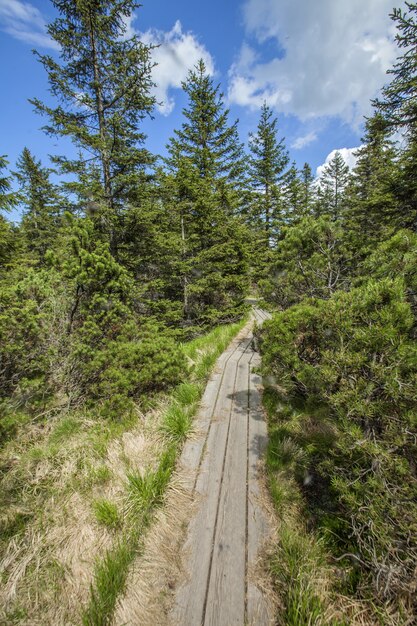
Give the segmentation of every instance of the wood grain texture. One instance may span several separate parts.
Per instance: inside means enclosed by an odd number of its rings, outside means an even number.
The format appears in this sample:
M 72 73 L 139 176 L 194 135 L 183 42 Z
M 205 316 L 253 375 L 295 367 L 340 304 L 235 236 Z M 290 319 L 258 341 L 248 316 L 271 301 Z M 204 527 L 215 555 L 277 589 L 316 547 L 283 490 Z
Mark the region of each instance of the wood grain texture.
M 268 529 L 259 499 L 258 464 L 266 443 L 266 427 L 261 406 L 259 379 L 252 370 L 260 359 L 253 349 L 251 322 L 222 355 L 207 386 L 195 424 L 195 435 L 184 447 L 181 463 L 188 471 L 187 488 L 193 492 L 196 502 L 196 511 L 190 521 L 182 555 L 185 577 L 183 584 L 177 589 L 171 623 L 181 626 L 243 626 L 249 624 L 264 626 L 271 624 L 271 618 L 267 603 L 250 575 L 252 565 L 256 562 L 260 547 L 267 537 Z M 253 317 L 259 325 L 269 315 L 257 309 Z

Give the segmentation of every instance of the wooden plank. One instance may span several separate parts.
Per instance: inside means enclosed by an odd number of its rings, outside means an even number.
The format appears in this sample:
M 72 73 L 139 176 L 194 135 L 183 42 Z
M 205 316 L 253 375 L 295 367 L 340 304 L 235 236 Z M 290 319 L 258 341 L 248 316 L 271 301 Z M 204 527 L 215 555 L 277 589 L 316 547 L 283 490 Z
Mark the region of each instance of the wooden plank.
M 187 540 L 184 547 L 184 552 L 189 555 L 186 559 L 189 581 L 178 590 L 173 616 L 177 623 L 183 626 L 197 626 L 202 623 L 212 549 L 215 525 L 229 423 L 235 379 L 237 363 L 243 352 L 250 343 L 246 338 L 227 362 L 207 440 L 206 448 L 196 484 L 196 492 L 204 499 L 199 507 L 196 515 L 191 521 L 189 528 Z
M 190 477 L 196 477 L 193 485 L 191 478 L 188 487 L 196 492 L 197 498 L 201 498 L 195 515 L 191 520 L 184 549 L 184 559 L 189 579 L 177 590 L 175 607 L 171 617 L 178 626 L 236 626 L 246 624 L 253 626 L 268 626 L 274 623 L 271 607 L 251 576 L 251 571 L 258 558 L 260 548 L 269 534 L 267 519 L 259 500 L 259 460 L 266 446 L 267 430 L 261 405 L 260 378 L 249 368 L 259 364 L 259 355 L 253 353 L 250 326 L 245 329 L 246 337 L 231 345 L 219 361 L 214 375 L 208 384 L 196 422 L 196 437 L 186 444 L 181 459 L 182 464 L 190 470 Z M 260 325 L 271 315 L 255 309 L 254 314 Z
M 219 391 L 224 375 L 224 369 L 228 361 L 239 347 L 242 340 L 241 334 L 245 335 L 252 324 L 252 319 L 248 324 L 231 343 L 218 359 L 205 389 L 193 427 L 194 432 L 187 441 L 182 452 L 180 460 L 180 464 L 187 472 L 184 478 L 184 482 L 183 486 L 188 489 L 194 490 L 197 473 L 201 460 L 201 456 L 203 451 L 211 421 L 216 404 Z
M 247 462 L 248 368 L 251 351 L 247 351 L 241 359 L 238 368 L 225 461 L 216 528 L 204 624 L 208 626 L 240 626 L 244 624 L 245 604 L 246 530 L 246 482 Z
M 259 376 L 253 372 L 253 368 L 259 364 L 259 356 L 255 354 L 251 364 L 251 371 L 249 377 L 249 430 L 248 453 L 248 545 L 247 549 L 248 569 L 247 596 L 247 614 L 246 618 L 248 626 L 268 626 L 274 624 L 274 617 L 272 609 L 265 597 L 255 583 L 252 576 L 252 572 L 258 558 L 260 548 L 267 539 L 269 534 L 269 529 L 266 515 L 259 500 L 260 493 L 259 478 L 259 463 L 267 444 L 267 427 L 263 413 L 260 392 L 261 380 Z

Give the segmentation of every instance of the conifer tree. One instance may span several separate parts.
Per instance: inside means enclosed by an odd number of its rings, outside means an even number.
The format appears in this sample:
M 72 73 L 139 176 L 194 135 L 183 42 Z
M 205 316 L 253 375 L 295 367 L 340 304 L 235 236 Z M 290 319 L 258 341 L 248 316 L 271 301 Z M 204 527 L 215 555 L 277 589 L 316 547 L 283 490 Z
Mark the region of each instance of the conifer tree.
M 394 77 L 390 83 L 384 87 L 381 98 L 374 101 L 376 108 L 383 116 L 388 126 L 392 129 L 402 129 L 408 134 L 414 134 L 417 127 L 417 85 L 416 81 L 417 71 L 417 55 L 416 51 L 417 41 L 417 3 L 405 2 L 406 9 L 394 8 L 390 16 L 397 28 L 396 41 L 399 48 L 404 50 L 404 54 L 400 55 L 393 68 L 386 72 Z
M 174 214 L 177 231 L 181 238 L 180 262 L 177 266 L 181 284 L 181 295 L 184 324 L 191 325 L 197 323 L 210 324 L 235 317 L 242 303 L 246 287 L 246 265 L 242 227 L 235 215 L 240 199 L 240 190 L 244 173 L 243 149 L 238 137 L 237 121 L 230 126 L 222 95 L 207 72 L 204 62 L 200 60 L 196 67 L 190 71 L 182 87 L 188 97 L 188 104 L 183 111 L 185 121 L 167 146 L 169 155 L 166 161 L 170 175 L 169 179 L 171 198 L 165 200 L 168 210 Z
M 0 156 L 0 276 L 1 278 L 3 268 L 8 265 L 12 258 L 14 250 L 15 237 L 9 222 L 4 217 L 1 213 L 3 211 L 10 211 L 16 203 L 16 195 L 11 190 L 11 186 L 10 177 L 3 175 L 2 170 L 5 169 L 8 163 L 5 156 Z
M 285 175 L 282 189 L 283 203 L 282 214 L 285 225 L 295 224 L 304 216 L 304 191 L 305 191 L 300 174 L 294 161 Z
M 54 108 L 36 99 L 32 101 L 37 111 L 49 117 L 49 124 L 44 128 L 47 133 L 59 136 L 69 136 L 79 151 L 79 157 L 72 159 L 61 157 L 56 159 L 63 172 L 77 174 L 79 183 L 77 190 L 84 205 L 89 202 L 101 208 L 102 217 L 110 234 L 112 252 L 117 248 L 114 222 L 125 205 L 131 191 L 140 182 L 144 168 L 152 162 L 151 156 L 143 146 L 145 137 L 139 126 L 142 119 L 152 111 L 155 99 L 150 95 L 151 75 L 150 46 L 141 43 L 136 35 L 126 38 L 126 20 L 139 5 L 133 0 L 52 0 L 60 15 L 48 28 L 48 33 L 60 47 L 60 63 L 48 55 L 38 56 L 47 73 L 52 93 L 61 103 Z
M 309 215 L 312 211 L 315 198 L 314 177 L 312 173 L 311 166 L 307 163 L 305 163 L 301 171 L 301 194 L 302 198 L 301 202 L 302 206 L 302 211 L 304 216 Z
M 406 145 L 399 158 L 399 171 L 393 190 L 399 203 L 397 219 L 400 218 L 400 226 L 417 230 L 417 224 L 417 85 L 417 3 L 405 2 L 405 9 L 394 9 L 391 17 L 397 28 L 396 41 L 399 48 L 405 51 L 398 58 L 392 69 L 387 72 L 393 77 L 390 83 L 383 89 L 381 98 L 374 101 L 377 111 L 382 115 L 388 130 L 392 132 L 399 130 L 406 140 Z
M 348 186 L 346 190 L 346 216 L 349 227 L 355 235 L 357 245 L 358 240 L 365 246 L 372 245 L 384 236 L 388 236 L 391 229 L 398 225 L 397 209 L 398 205 L 393 191 L 398 171 L 396 160 L 396 150 L 389 138 L 384 120 L 379 113 L 366 121 L 366 129 L 362 147 L 356 151 L 357 161 Z
M 46 252 L 56 238 L 59 221 L 60 205 L 61 201 L 56 189 L 52 184 L 49 179 L 52 170 L 42 167 L 41 162 L 32 155 L 29 149 L 25 147 L 16 164 L 17 169 L 15 176 L 20 186 L 20 198 L 24 211 L 21 227 L 25 238 L 27 248 L 34 253 L 42 262 Z
M 17 201 L 16 196 L 11 190 L 11 186 L 10 177 L 4 176 L 1 171 L 7 167 L 8 163 L 4 155 L 0 157 L 0 211 L 8 211 L 15 205 Z
M 319 184 L 317 210 L 318 215 L 328 215 L 333 219 L 339 219 L 343 206 L 343 194 L 349 179 L 349 168 L 345 162 L 340 152 L 336 151 L 335 155 L 323 169 Z
M 215 86 L 213 80 L 209 75 L 204 61 L 200 59 L 194 69 L 190 71 L 182 86 L 188 97 L 188 107 L 183 109 L 183 114 L 186 120 L 182 125 L 181 129 L 175 130 L 175 135 L 168 144 L 169 158 L 167 162 L 172 169 L 177 170 L 181 167 L 180 163 L 182 159 L 189 159 L 200 178 L 209 181 L 217 187 L 221 187 L 221 183 L 236 187 L 241 183 L 245 169 L 243 155 L 243 147 L 239 139 L 237 127 L 238 121 L 229 126 L 229 111 L 224 107 L 223 95 L 220 91 L 220 85 Z
M 265 233 L 268 246 L 272 243 L 272 236 L 279 226 L 281 207 L 279 186 L 283 179 L 286 167 L 289 161 L 283 138 L 278 141 L 277 134 L 277 118 L 273 118 L 272 111 L 265 102 L 261 109 L 261 113 L 256 133 L 250 133 L 249 146 L 251 152 L 249 177 L 252 188 L 257 192 L 256 201 L 259 207 L 259 214 Z

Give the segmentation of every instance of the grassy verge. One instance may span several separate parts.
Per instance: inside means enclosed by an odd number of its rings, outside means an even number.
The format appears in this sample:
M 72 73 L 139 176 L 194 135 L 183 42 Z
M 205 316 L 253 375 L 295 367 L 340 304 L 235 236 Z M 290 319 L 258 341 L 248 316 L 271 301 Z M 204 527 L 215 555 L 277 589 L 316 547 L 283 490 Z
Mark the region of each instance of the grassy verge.
M 348 596 L 355 569 L 339 565 L 331 546 L 335 539 L 331 532 L 324 533 L 317 527 L 314 512 L 307 503 L 306 492 L 315 488 L 308 457 L 319 447 L 327 447 L 334 434 L 332 428 L 318 409 L 295 406 L 275 387 L 266 387 L 262 400 L 269 416 L 269 441 L 266 459 L 267 474 L 270 492 L 279 522 L 278 540 L 274 548 L 269 565 L 280 604 L 277 619 L 278 626 L 309 626 L 314 625 L 347 626 L 353 624 L 381 624 L 390 622 L 376 621 L 365 606 Z
M 140 551 L 144 534 L 152 519 L 155 509 L 162 504 L 164 494 L 183 443 L 192 426 L 192 419 L 195 413 L 206 382 L 214 363 L 227 346 L 235 334 L 242 328 L 244 321 L 237 324 L 217 328 L 207 335 L 186 344 L 183 348 L 191 364 L 189 381 L 182 383 L 175 389 L 163 414 L 160 427 L 163 438 L 161 453 L 156 469 L 150 469 L 145 474 L 137 473 L 127 474 L 128 482 L 125 507 L 125 526 L 122 537 L 116 547 L 112 547 L 96 565 L 90 600 L 83 612 L 83 625 L 88 626 L 103 626 L 111 623 L 117 599 L 125 588 L 129 566 Z
M 110 623 L 118 595 L 123 591 L 131 562 L 140 551 L 144 534 L 152 519 L 154 511 L 161 503 L 183 441 L 191 427 L 193 416 L 214 362 L 243 325 L 243 322 L 217 328 L 208 334 L 182 346 L 189 362 L 188 378 L 168 396 L 156 398 L 117 420 L 107 419 L 91 410 L 60 411 L 24 421 L 14 439 L 6 443 L 0 453 L 0 623 L 26 625 L 35 623 L 50 624 L 65 623 L 106 624 Z

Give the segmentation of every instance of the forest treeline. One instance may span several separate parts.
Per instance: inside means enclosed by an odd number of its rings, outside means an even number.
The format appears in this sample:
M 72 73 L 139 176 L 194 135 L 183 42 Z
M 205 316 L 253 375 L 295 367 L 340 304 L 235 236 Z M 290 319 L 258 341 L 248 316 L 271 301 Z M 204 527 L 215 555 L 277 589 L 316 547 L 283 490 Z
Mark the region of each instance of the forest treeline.
M 417 4 L 406 3 L 406 11 L 394 10 L 399 57 L 365 127 L 365 134 L 352 172 L 337 151 L 316 181 L 308 164 L 300 170 L 292 163 L 272 110 L 265 102 L 260 111 L 258 125 L 244 147 L 220 89 L 201 60 L 190 72 L 182 86 L 187 98 L 182 123 L 167 144 L 167 157 L 150 154 L 141 125 L 157 105 L 152 92 L 152 48 L 126 32 L 127 19 L 138 6 L 133 0 L 52 0 L 59 16 L 47 29 L 61 51 L 57 56 L 37 55 L 47 72 L 52 99 L 31 101 L 44 120 L 46 134 L 73 140 L 74 157 L 59 156 L 46 166 L 25 147 L 14 166 L 1 156 L 0 197 L 0 438 L 3 443 L 16 436 L 27 421 L 65 406 L 91 406 L 101 415 L 116 420 L 146 396 L 180 382 L 187 366 L 181 344 L 214 326 L 239 319 L 246 309 L 245 297 L 255 288 L 276 313 L 260 335 L 265 375 L 275 393 L 304 408 L 300 414 L 277 415 L 276 446 L 291 446 L 290 463 L 315 526 L 334 544 L 347 592 L 389 609 L 396 620 L 416 615 L 417 515 L 416 445 L 417 161 Z M 8 209 L 22 207 L 22 222 L 13 225 L 7 218 Z
M 275 564 L 276 579 L 285 597 L 281 624 L 330 623 L 414 624 L 417 618 L 416 589 L 417 555 L 417 353 L 416 335 L 417 295 L 417 54 L 417 3 L 406 3 L 406 11 L 394 10 L 392 17 L 396 26 L 399 57 L 379 98 L 373 102 L 373 115 L 366 120 L 364 136 L 353 171 L 349 174 L 339 155 L 328 165 L 314 202 L 310 202 L 304 218 L 297 209 L 281 230 L 277 244 L 269 252 L 269 262 L 260 284 L 265 298 L 279 310 L 261 333 L 264 375 L 269 387 L 265 395 L 272 422 L 268 463 L 272 489 L 279 512 L 298 507 L 301 526 L 291 520 L 284 529 Z M 360 603 L 337 619 L 327 605 L 333 593 L 333 610 L 338 596 L 354 598 Z M 320 591 L 320 573 L 324 554 L 332 569 Z M 293 578 L 284 576 L 280 561 L 293 564 Z
M 314 205 L 314 179 L 307 164 L 301 173 L 290 163 L 283 139 L 278 139 L 277 121 L 267 105 L 263 105 L 257 130 L 250 137 L 248 155 L 238 133 L 238 122 L 231 120 L 220 88 L 209 74 L 202 59 L 190 72 L 182 87 L 187 97 L 182 123 L 168 143 L 165 158 L 149 153 L 140 123 L 151 115 L 157 103 L 152 95 L 152 46 L 144 45 L 137 36 L 126 37 L 126 19 L 136 7 L 136 2 L 53 2 L 60 15 L 47 29 L 61 51 L 59 58 L 37 55 L 47 74 L 54 105 L 37 100 L 30 101 L 45 121 L 44 131 L 51 136 L 73 140 L 73 156 L 55 156 L 47 167 L 25 147 L 14 167 L 2 156 L 1 201 L 1 350 L 0 391 L 3 439 L 15 430 L 19 415 L 46 410 L 58 400 L 72 406 L 94 402 L 102 413 L 116 417 L 142 397 L 180 381 L 185 365 L 178 345 L 216 325 L 241 318 L 250 286 L 267 272 L 284 224 L 296 221 Z M 6 211 L 19 205 L 23 214 L 19 225 L 8 222 Z

